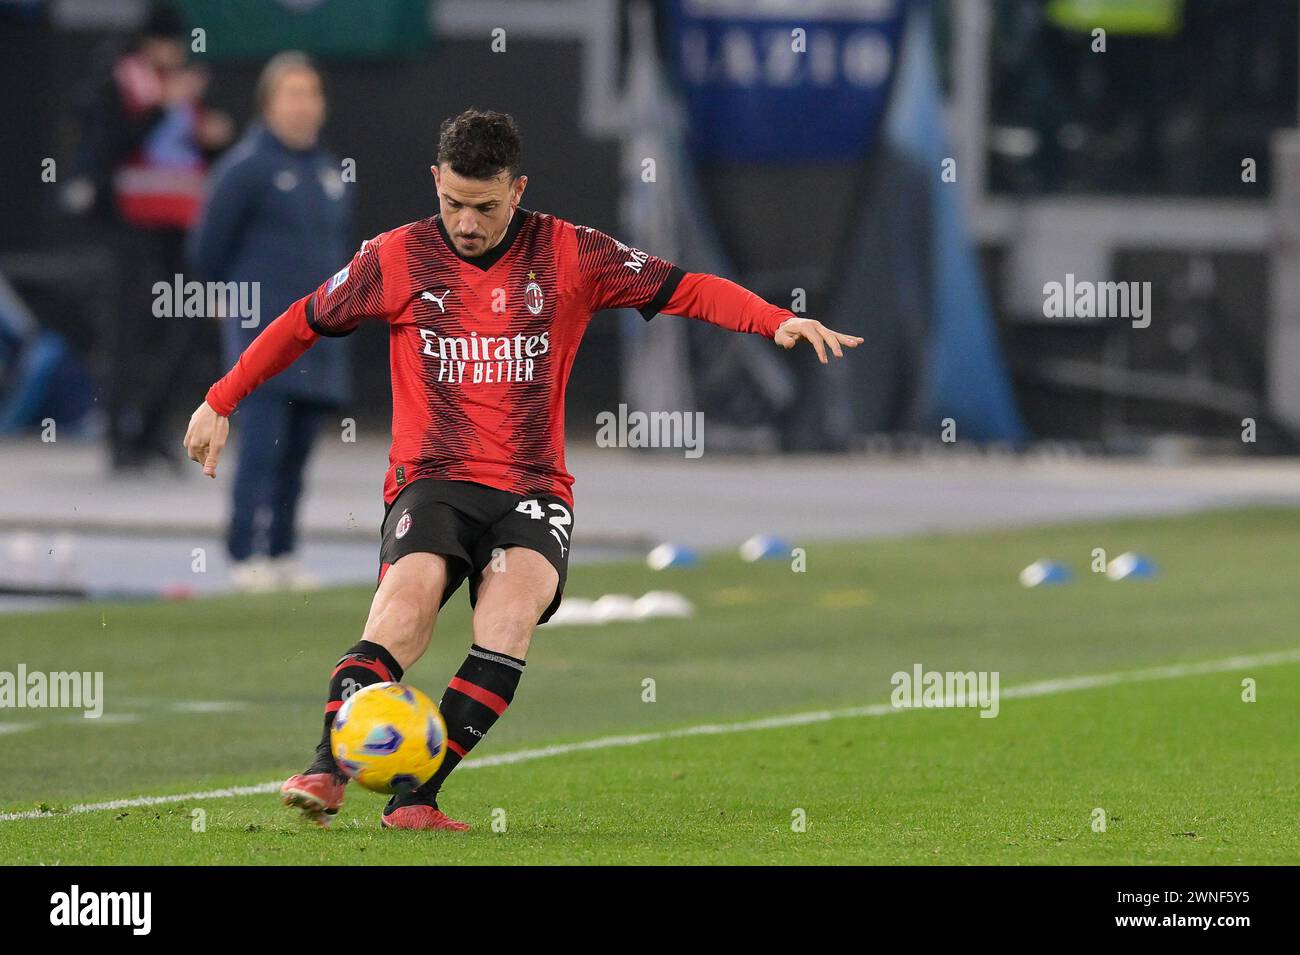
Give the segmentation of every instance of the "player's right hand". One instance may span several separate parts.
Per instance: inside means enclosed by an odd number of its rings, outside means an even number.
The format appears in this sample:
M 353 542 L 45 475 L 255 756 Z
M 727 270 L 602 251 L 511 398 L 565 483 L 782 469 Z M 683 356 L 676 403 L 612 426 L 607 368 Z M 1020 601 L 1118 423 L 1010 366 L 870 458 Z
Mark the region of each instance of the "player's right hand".
M 203 466 L 203 474 L 215 479 L 218 459 L 229 437 L 229 418 L 219 415 L 205 400 L 196 410 L 191 417 L 183 443 L 188 457 Z
M 778 327 L 774 340 L 778 345 L 788 350 L 794 347 L 799 340 L 807 340 L 814 348 L 821 363 L 828 364 L 827 347 L 836 358 L 843 358 L 842 347 L 855 348 L 865 341 L 862 337 L 840 333 L 828 328 L 818 321 L 799 317 L 790 317 Z

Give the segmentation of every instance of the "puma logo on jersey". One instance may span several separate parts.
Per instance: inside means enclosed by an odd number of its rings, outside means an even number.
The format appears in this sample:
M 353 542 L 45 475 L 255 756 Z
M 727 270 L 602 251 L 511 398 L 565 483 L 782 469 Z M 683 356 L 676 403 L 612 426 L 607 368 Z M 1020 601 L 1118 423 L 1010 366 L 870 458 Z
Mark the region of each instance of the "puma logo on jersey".
M 431 292 L 426 291 L 421 293 L 421 299 L 434 302 L 440 307 L 440 312 L 445 313 L 444 301 L 451 290 L 448 288 L 443 293 L 441 297 L 433 295 Z

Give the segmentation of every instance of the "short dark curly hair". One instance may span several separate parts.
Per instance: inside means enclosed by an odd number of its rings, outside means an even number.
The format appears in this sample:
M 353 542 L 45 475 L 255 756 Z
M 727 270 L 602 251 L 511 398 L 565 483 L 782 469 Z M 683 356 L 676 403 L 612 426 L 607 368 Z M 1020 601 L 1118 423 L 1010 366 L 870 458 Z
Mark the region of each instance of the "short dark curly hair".
M 519 175 L 522 152 L 521 138 L 514 119 L 507 113 L 470 108 L 442 123 L 437 154 L 437 164 L 446 163 L 456 174 L 474 179 L 493 179 L 505 169 L 512 180 Z

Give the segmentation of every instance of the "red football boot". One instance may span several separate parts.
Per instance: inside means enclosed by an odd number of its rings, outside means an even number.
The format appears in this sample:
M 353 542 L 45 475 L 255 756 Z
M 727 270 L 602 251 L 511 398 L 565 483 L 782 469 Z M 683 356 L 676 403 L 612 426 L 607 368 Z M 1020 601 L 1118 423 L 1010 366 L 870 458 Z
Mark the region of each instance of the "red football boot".
M 281 800 L 286 805 L 300 809 L 306 819 L 322 827 L 328 827 L 342 805 L 347 778 L 329 772 L 319 772 L 293 775 L 281 786 Z
M 471 829 L 469 824 L 452 819 L 440 810 L 432 806 L 421 804 L 416 804 L 396 809 L 385 815 L 381 815 L 382 828 L 413 830 L 437 830 L 463 832 Z

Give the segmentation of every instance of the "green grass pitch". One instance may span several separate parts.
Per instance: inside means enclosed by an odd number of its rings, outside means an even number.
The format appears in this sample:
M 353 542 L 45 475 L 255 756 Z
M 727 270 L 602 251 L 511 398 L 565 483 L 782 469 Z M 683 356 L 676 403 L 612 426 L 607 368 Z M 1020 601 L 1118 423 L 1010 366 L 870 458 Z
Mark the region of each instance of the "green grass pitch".
M 72 813 L 71 805 L 271 782 L 301 768 L 318 734 L 325 671 L 361 631 L 371 592 L 353 588 L 310 595 L 225 598 L 182 603 L 96 606 L 0 618 L 0 669 L 104 671 L 107 718 L 95 722 L 50 709 L 0 711 L 0 813 L 53 808 L 53 817 L 0 821 L 0 859 L 17 864 L 562 863 L 878 863 L 1215 864 L 1299 862 L 1300 662 L 1226 664 L 1208 672 L 1003 699 L 997 719 L 980 719 L 976 709 L 906 711 L 712 735 L 689 735 L 458 771 L 444 792 L 443 807 L 476 826 L 469 835 L 382 832 L 377 821 L 383 799 L 354 788 L 333 830 L 303 826 L 269 794 Z M 1300 649 L 1300 610 L 1294 578 L 1300 511 L 1261 509 L 990 533 L 806 546 L 806 571 L 718 555 L 696 569 L 655 573 L 634 562 L 571 569 L 570 596 L 676 589 L 696 605 L 694 619 L 540 630 L 515 705 L 473 756 L 489 757 L 556 744 L 888 702 L 894 671 L 998 670 L 1003 688 L 1055 679 Z M 406 677 L 436 698 L 470 640 L 463 593 L 441 617 L 431 651 Z M 1154 581 L 1111 582 L 1088 571 L 1097 547 L 1150 554 L 1162 571 Z M 1068 587 L 1025 590 L 1015 580 L 1019 568 L 1044 555 L 1070 562 L 1079 579 Z M 1246 677 L 1256 681 L 1257 702 L 1241 700 Z M 642 700 L 646 679 L 655 680 L 655 702 Z M 1096 809 L 1105 811 L 1105 832 L 1093 831 Z M 205 831 L 194 832 L 195 809 L 205 812 Z

